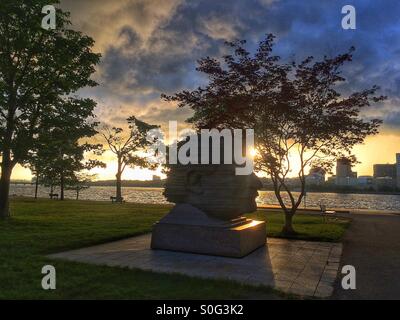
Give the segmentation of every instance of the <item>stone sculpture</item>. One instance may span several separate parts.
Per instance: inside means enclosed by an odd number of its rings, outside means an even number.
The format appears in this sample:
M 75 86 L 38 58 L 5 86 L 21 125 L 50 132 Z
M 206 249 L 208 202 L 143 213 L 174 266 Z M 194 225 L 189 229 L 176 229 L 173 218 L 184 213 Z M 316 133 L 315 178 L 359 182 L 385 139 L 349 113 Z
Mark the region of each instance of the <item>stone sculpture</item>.
M 255 174 L 245 175 L 235 175 L 236 164 L 193 164 L 183 165 L 178 163 L 174 165 L 168 165 L 168 172 L 164 194 L 167 200 L 176 204 L 174 208 L 154 226 L 152 237 L 152 248 L 191 252 L 196 253 L 237 257 L 243 257 L 257 248 L 264 245 L 266 241 L 266 226 L 264 221 L 256 221 L 243 217 L 243 214 L 252 212 L 257 209 L 255 199 L 258 194 L 257 190 L 262 187 L 261 182 Z

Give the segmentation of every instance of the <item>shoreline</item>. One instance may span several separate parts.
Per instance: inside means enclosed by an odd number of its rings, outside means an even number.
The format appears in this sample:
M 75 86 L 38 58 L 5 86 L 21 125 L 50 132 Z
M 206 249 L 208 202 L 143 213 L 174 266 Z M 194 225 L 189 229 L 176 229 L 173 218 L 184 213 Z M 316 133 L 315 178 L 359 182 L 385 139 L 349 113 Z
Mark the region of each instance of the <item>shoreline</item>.
M 306 194 L 313 193 L 319 193 L 342 194 L 355 194 L 360 195 L 358 194 L 377 195 L 400 195 L 400 191 L 392 192 L 384 191 L 386 192 L 374 191 L 352 190 L 351 191 L 333 190 L 306 190 Z M 152 189 L 164 189 L 164 186 L 140 185 L 122 185 L 122 188 L 131 188 Z M 18 186 L 34 186 L 34 183 L 23 183 L 19 182 L 15 183 L 12 182 L 11 185 Z M 94 187 L 115 187 L 114 185 L 106 184 L 103 185 L 93 184 L 88 186 L 91 188 Z M 270 188 L 262 188 L 258 191 L 266 191 L 273 192 L 274 190 Z M 293 192 L 300 192 L 300 190 L 294 189 Z M 41 187 L 45 187 L 47 186 L 39 185 Z
M 350 216 L 353 214 L 359 214 L 382 215 L 400 215 L 400 210 L 371 209 L 359 208 L 345 208 L 329 207 L 328 210 L 332 210 L 337 211 L 338 216 L 344 215 L 346 216 Z M 171 207 L 175 204 L 171 203 L 151 203 L 131 202 L 127 201 L 121 204 L 112 204 L 117 206 L 126 204 L 130 205 L 147 206 L 152 206 Z M 59 200 L 52 200 L 48 198 L 43 197 L 39 197 L 36 199 L 33 197 L 12 195 L 9 200 L 14 200 L 25 199 L 31 201 L 61 201 Z M 320 208 L 310 206 L 312 207 L 299 207 L 297 213 L 300 214 L 321 214 Z M 78 200 L 70 198 L 66 198 L 62 201 L 71 202 L 94 202 L 98 203 L 111 204 L 110 200 L 96 200 L 80 199 Z M 261 205 L 257 204 L 257 210 L 280 211 L 283 209 L 278 205 L 271 205 L 269 204 Z

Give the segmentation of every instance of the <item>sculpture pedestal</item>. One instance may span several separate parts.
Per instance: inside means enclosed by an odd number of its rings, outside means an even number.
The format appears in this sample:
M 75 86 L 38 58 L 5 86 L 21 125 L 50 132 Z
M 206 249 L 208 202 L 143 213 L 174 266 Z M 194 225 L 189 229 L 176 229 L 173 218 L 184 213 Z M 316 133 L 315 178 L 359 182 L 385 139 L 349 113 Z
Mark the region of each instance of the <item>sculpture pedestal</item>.
M 242 217 L 227 221 L 220 220 L 208 217 L 205 213 L 198 209 L 186 204 L 179 204 L 172 209 L 171 212 L 154 225 L 151 244 L 151 249 L 160 249 L 223 256 L 232 257 L 243 257 L 260 247 L 265 245 L 266 241 L 266 225 L 264 221 L 256 221 Z

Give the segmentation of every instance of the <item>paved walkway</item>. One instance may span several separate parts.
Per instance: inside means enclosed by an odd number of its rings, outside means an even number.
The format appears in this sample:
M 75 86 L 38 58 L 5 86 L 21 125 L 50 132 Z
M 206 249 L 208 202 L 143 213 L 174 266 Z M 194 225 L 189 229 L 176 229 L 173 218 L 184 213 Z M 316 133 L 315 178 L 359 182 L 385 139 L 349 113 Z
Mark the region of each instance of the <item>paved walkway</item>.
M 331 243 L 299 241 L 269 238 L 265 247 L 258 249 L 244 258 L 229 258 L 150 249 L 150 234 L 135 237 L 101 245 L 49 255 L 50 257 L 82 262 L 121 267 L 136 268 L 157 272 L 178 273 L 197 277 L 219 279 L 228 279 L 248 284 L 271 286 L 286 292 L 306 296 L 311 296 L 325 298 L 330 296 L 333 291 L 333 284 L 337 275 L 343 245 Z
M 343 242 L 343 253 L 341 265 L 353 265 L 356 269 L 356 290 L 344 290 L 341 288 L 340 281 L 337 282 L 333 298 L 338 299 L 400 299 L 400 216 L 387 214 L 382 215 L 364 214 L 362 212 L 349 215 L 354 220 L 346 233 Z

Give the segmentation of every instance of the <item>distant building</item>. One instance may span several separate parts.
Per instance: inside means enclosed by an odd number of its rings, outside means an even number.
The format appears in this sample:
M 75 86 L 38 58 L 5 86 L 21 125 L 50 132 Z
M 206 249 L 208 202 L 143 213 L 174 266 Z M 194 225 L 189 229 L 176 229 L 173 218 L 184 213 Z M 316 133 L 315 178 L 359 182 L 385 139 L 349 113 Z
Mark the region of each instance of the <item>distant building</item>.
M 337 160 L 336 169 L 336 185 L 343 186 L 353 186 L 358 184 L 357 181 L 357 173 L 352 171 L 352 169 L 351 171 L 352 165 L 350 160 L 346 158 L 341 158 Z
M 325 174 L 323 180 L 319 178 L 318 168 L 314 168 L 310 170 L 309 174 L 306 178 L 306 183 L 309 185 L 325 185 L 331 189 L 335 189 L 334 184 L 338 189 L 350 189 L 367 190 L 386 191 L 390 192 L 400 190 L 400 153 L 396 153 L 396 162 L 391 164 L 390 163 L 384 164 L 373 164 L 373 176 L 366 175 L 358 176 L 357 173 L 352 171 L 352 164 L 350 160 L 346 158 L 341 158 L 337 160 L 336 169 L 336 175 L 332 175 L 325 180 Z
M 388 189 L 392 188 L 393 189 L 397 188 L 400 189 L 400 153 L 396 153 L 396 163 L 392 164 L 373 164 L 374 176 L 374 187 L 376 190 L 381 189 Z
M 351 169 L 352 167 L 351 162 L 349 159 L 345 158 L 342 158 L 337 160 L 336 171 L 336 177 L 343 178 L 347 177 L 351 177 L 353 178 L 357 177 L 357 173 L 352 171 Z
M 396 179 L 397 175 L 397 164 L 374 164 L 373 167 L 373 177 L 375 178 L 386 177 L 390 177 L 394 179 Z
M 153 181 L 160 181 L 161 179 L 161 177 L 156 175 L 153 175 L 152 178 Z
M 391 177 L 379 177 L 374 179 L 374 189 L 377 191 L 393 191 L 396 187 L 396 179 L 394 179 Z
M 359 182 L 357 178 L 358 177 L 336 177 L 336 185 L 338 186 L 342 186 L 353 187 L 358 186 Z
M 374 180 L 373 176 L 365 175 L 363 176 L 359 176 L 357 179 L 357 183 L 359 188 L 363 189 L 367 189 L 373 186 Z
M 306 185 L 321 185 L 325 183 L 325 175 L 326 173 L 324 169 L 319 167 L 314 167 L 310 169 L 309 173 L 306 177 Z

